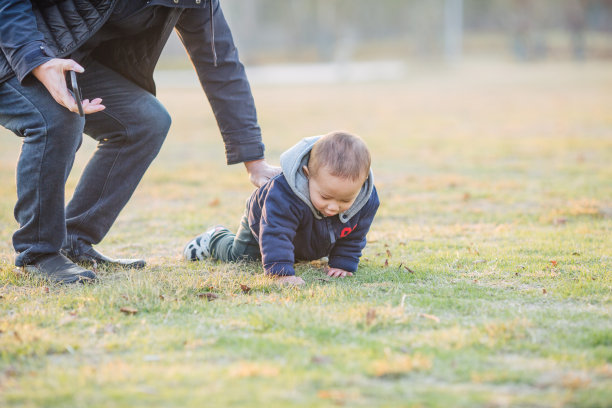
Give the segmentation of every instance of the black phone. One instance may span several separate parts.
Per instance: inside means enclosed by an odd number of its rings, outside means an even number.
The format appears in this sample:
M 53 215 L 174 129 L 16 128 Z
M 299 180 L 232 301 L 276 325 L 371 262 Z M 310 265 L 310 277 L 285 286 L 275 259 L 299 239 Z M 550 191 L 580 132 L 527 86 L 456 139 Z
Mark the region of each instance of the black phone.
M 78 85 L 77 79 L 75 71 L 70 70 L 70 73 L 71 85 L 74 97 L 76 101 L 79 113 L 79 114 L 83 118 L 84 114 L 82 103 L 82 97 L 80 89 Z

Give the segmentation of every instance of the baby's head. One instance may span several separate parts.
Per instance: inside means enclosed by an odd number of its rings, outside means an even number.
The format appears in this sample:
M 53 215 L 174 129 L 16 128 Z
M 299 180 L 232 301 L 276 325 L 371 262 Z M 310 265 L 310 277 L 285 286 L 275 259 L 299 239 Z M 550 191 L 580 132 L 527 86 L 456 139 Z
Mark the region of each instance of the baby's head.
M 307 166 L 302 167 L 309 180 L 309 187 L 310 199 L 314 207 L 325 216 L 334 216 L 349 209 L 355 200 L 369 174 L 371 158 L 368 148 L 362 139 L 357 136 L 344 132 L 333 132 L 319 138 L 313 146 Z

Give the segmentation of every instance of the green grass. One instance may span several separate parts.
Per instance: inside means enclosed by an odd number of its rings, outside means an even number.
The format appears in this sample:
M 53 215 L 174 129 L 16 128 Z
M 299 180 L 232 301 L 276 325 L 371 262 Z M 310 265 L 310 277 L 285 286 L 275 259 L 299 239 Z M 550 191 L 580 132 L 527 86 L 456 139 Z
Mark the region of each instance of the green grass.
M 313 406 L 612 407 L 612 109 L 612 65 L 589 63 L 580 65 L 548 64 L 527 65 L 471 64 L 452 70 L 414 68 L 405 82 L 298 86 L 253 86 L 270 162 L 278 162 L 278 154 L 303 137 L 343 128 L 359 134 L 371 145 L 375 176 L 382 204 L 356 277 L 339 280 L 325 277 L 320 262 L 298 264 L 297 271 L 308 284 L 302 289 L 278 287 L 256 264 L 227 265 L 211 262 L 188 264 L 179 258 L 185 242 L 211 224 L 221 223 L 235 229 L 251 189 L 241 165 L 225 168 L 221 138 L 201 90 L 160 88 L 159 96 L 175 119 L 167 143 L 100 249 L 115 256 L 145 256 L 150 264 L 142 271 L 102 269 L 98 285 L 58 287 L 14 271 L 11 235 L 16 226 L 11 214 L 15 199 L 14 172 L 20 139 L 0 130 L 0 396 L 0 406 L 160 407 L 165 406 Z M 68 184 L 71 191 L 94 145 L 86 139 Z M 121 313 L 121 308 L 136 308 L 136 314 Z

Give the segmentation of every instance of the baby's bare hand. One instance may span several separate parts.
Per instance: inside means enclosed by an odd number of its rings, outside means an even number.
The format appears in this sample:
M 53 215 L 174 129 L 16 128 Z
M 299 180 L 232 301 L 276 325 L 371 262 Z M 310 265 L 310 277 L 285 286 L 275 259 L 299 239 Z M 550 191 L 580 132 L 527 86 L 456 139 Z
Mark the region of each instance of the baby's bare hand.
M 276 277 L 276 281 L 280 284 L 283 285 L 298 286 L 302 286 L 306 283 L 305 282 L 302 278 L 295 276 L 278 276 L 280 277 Z
M 353 273 L 337 268 L 329 268 L 327 272 L 327 275 L 331 277 L 340 277 L 353 276 Z

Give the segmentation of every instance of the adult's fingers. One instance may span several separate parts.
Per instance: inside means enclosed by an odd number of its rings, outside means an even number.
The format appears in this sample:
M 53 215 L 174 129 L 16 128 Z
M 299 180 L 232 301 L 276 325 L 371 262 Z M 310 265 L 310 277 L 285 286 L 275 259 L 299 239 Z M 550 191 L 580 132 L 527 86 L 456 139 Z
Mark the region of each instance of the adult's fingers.
M 84 72 L 84 68 L 79 64 L 75 61 L 71 59 L 63 59 L 62 62 L 62 67 L 64 72 L 67 71 L 72 70 L 78 73 L 80 73 Z
M 54 97 L 57 102 L 73 112 L 78 113 L 78 108 L 75 101 L 73 97 L 68 90 L 66 84 L 65 78 L 62 75 L 59 79 L 59 83 L 55 91 Z
M 94 100 L 90 101 L 87 99 L 83 100 L 82 103 L 83 111 L 85 114 L 89 114 L 101 111 L 105 109 L 105 106 L 101 104 L 102 100 L 101 98 L 95 98 Z

